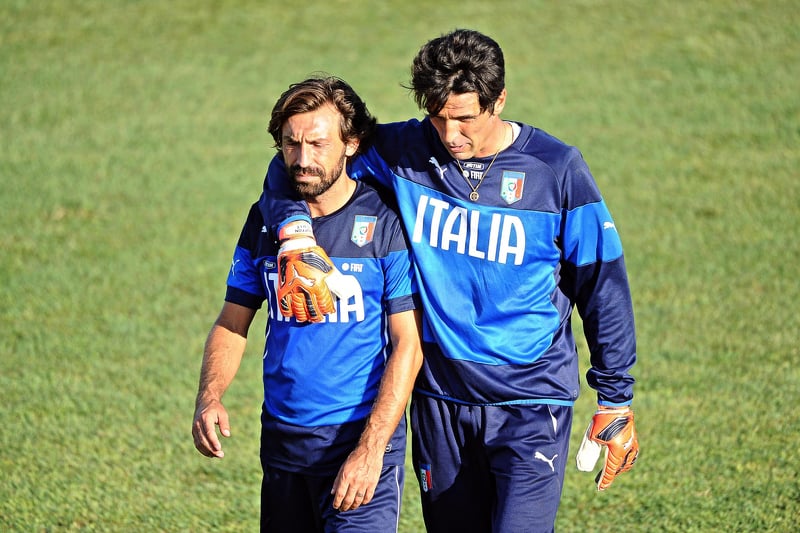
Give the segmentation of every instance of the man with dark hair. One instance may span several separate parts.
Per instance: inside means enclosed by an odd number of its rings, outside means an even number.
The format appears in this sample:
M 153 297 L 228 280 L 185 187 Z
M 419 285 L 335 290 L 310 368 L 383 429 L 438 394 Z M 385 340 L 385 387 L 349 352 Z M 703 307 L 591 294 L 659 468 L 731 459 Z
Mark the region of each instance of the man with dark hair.
M 224 457 L 215 425 L 225 437 L 231 436 L 228 415 L 221 401 L 238 368 L 252 320 L 265 299 L 269 305 L 263 366 L 264 402 L 262 413 L 262 530 L 273 532 L 394 532 L 397 528 L 404 476 L 406 426 L 403 414 L 422 359 L 415 285 L 407 243 L 397 215 L 367 183 L 350 179 L 345 169 L 347 160 L 367 144 L 376 122 L 354 90 L 339 78 L 312 78 L 290 86 L 275 105 L 268 128 L 286 164 L 292 185 L 311 215 L 308 228 L 329 253 L 295 246 L 278 257 L 278 236 L 269 230 L 256 203 L 252 206 L 237 245 L 228 277 L 225 303 L 206 342 L 192 431 L 196 448 L 207 457 Z M 328 295 L 324 311 L 297 319 L 294 298 L 315 308 L 325 303 L 312 297 L 310 269 L 323 280 L 333 270 L 326 265 L 335 266 L 340 282 L 349 286 L 350 296 L 334 302 Z M 309 328 L 304 322 L 312 319 L 320 323 Z
M 396 194 L 401 216 L 411 242 L 423 306 L 423 365 L 412 396 L 411 418 L 414 465 L 419 476 L 423 514 L 428 531 L 551 531 L 554 527 L 567 461 L 574 403 L 580 390 L 577 350 L 571 324 L 573 307 L 580 313 L 592 359 L 586 380 L 597 392 L 598 407 L 578 453 L 578 468 L 591 471 L 605 446 L 607 456 L 596 480 L 599 491 L 608 488 L 617 474 L 631 469 L 639 451 L 631 407 L 634 380 L 629 372 L 636 360 L 634 319 L 621 242 L 612 217 L 580 152 L 536 127 L 500 118 L 507 100 L 503 51 L 493 39 L 473 30 L 457 30 L 427 42 L 414 59 L 410 87 L 426 118 L 378 126 L 373 146 L 353 163 L 351 176 L 372 175 Z M 313 234 L 285 230 L 303 224 L 303 206 L 287 200 L 283 162 L 277 157 L 269 168 L 261 204 L 269 223 L 277 223 L 289 237 L 282 245 L 288 249 L 296 236 L 313 250 Z M 332 279 L 313 288 L 322 294 L 338 284 Z

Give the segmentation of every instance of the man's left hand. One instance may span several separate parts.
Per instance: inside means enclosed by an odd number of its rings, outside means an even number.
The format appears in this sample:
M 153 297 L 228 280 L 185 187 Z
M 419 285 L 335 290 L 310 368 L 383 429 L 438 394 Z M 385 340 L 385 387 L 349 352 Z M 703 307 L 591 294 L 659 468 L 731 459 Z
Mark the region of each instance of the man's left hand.
M 585 434 L 577 455 L 577 468 L 582 471 L 592 471 L 599 457 L 603 447 L 607 449 L 603 468 L 598 474 L 596 479 L 599 492 L 606 489 L 612 484 L 617 475 L 631 469 L 636 461 L 639 451 L 638 437 L 635 429 L 633 412 L 629 406 L 613 407 L 599 406 Z
M 359 445 L 349 456 L 340 469 L 330 493 L 334 496 L 333 507 L 342 512 L 356 509 L 361 506 L 369 503 L 373 499 L 383 466 L 383 451 L 370 451 L 364 446 Z

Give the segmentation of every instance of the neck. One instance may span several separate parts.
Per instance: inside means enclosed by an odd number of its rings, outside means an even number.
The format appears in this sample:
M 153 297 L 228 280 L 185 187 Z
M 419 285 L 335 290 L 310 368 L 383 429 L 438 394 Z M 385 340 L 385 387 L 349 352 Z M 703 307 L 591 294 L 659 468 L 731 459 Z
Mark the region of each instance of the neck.
M 491 140 L 487 144 L 486 148 L 475 154 L 475 157 L 489 157 L 495 155 L 512 144 L 511 140 L 513 136 L 509 134 L 510 125 L 498 117 L 494 133 Z
M 328 215 L 342 208 L 351 199 L 356 187 L 356 182 L 343 172 L 333 185 L 325 192 L 313 198 L 306 199 L 312 219 L 314 218 Z

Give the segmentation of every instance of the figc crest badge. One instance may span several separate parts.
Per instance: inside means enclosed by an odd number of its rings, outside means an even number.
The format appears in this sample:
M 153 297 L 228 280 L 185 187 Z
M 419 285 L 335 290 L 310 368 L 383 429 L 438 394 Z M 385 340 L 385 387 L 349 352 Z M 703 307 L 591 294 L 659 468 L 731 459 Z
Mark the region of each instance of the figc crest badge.
M 377 219 L 375 216 L 356 215 L 354 221 L 353 229 L 351 235 L 351 241 L 360 247 L 372 242 Z
M 504 170 L 503 173 L 501 185 L 501 196 L 507 204 L 512 204 L 518 201 L 522 198 L 525 176 L 525 172 L 511 171 Z

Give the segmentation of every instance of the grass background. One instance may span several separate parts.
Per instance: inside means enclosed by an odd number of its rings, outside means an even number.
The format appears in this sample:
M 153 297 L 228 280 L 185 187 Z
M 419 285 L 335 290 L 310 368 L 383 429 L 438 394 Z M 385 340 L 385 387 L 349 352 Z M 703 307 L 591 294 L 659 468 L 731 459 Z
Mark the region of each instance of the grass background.
M 0 6 L 0 371 L 0 530 L 22 531 L 255 531 L 258 523 L 258 422 L 263 316 L 255 324 L 244 365 L 225 399 L 235 424 L 224 461 L 209 461 L 194 450 L 189 429 L 204 338 L 222 303 L 229 258 L 249 204 L 256 199 L 272 147 L 265 127 L 272 104 L 286 85 L 319 70 L 347 78 L 383 122 L 420 115 L 404 88 L 411 59 L 424 41 L 457 27 L 473 27 L 494 36 L 506 52 L 509 98 L 504 117 L 536 124 L 582 149 L 613 212 L 625 246 L 637 316 L 639 355 L 635 406 L 642 450 L 638 466 L 605 493 L 595 493 L 591 476 L 569 467 L 557 524 L 559 531 L 792 531 L 800 524 L 798 334 L 800 187 L 800 10 L 796 1 L 465 1 L 308 2 L 295 5 L 274 1 L 1 1 Z M 413 473 L 409 472 L 401 532 L 423 531 Z M 577 404 L 571 461 L 595 399 L 587 388 Z

